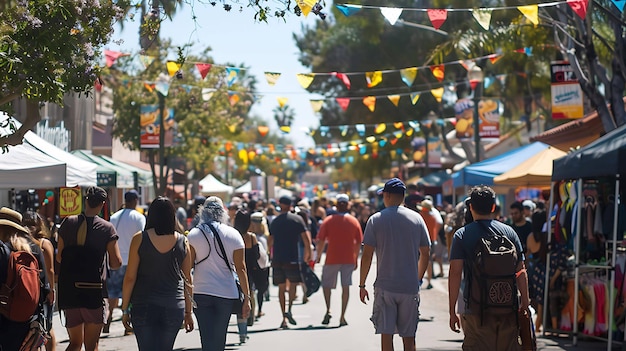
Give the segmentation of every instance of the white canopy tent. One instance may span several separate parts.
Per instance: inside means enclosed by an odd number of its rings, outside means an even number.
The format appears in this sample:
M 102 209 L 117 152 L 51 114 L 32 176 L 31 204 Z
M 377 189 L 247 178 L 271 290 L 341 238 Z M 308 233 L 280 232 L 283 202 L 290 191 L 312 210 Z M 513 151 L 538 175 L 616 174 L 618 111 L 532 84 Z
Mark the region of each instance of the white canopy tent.
M 233 187 L 225 184 L 216 179 L 212 174 L 209 174 L 199 181 L 200 193 L 205 196 L 215 195 L 220 197 L 225 200 L 228 197 L 233 193 Z
M 9 152 L 0 155 L 0 188 L 8 189 L 13 188 L 21 189 L 36 188 L 47 188 L 65 186 L 87 186 L 96 185 L 96 171 L 97 165 L 83 160 L 50 144 L 33 133 L 29 131 L 25 135 L 21 145 L 9 146 Z M 4 122 L 11 117 L 1 112 L 0 117 L 0 123 Z M 8 127 L 0 128 L 0 133 L 4 135 L 11 133 Z M 15 124 L 18 128 L 21 124 L 14 119 Z

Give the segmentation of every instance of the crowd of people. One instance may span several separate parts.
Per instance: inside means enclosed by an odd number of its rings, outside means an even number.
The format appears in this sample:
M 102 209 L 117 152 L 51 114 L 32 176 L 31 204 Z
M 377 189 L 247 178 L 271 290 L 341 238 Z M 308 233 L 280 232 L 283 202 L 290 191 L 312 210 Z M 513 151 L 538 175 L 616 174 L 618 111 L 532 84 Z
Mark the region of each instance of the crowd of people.
M 531 301 L 540 313 L 543 303 L 542 277 L 545 273 L 545 232 L 545 208 L 530 201 L 512 203 L 510 207 L 510 219 L 500 216 L 494 191 L 487 187 L 473 187 L 467 201 L 454 206 L 444 203 L 437 206 L 418 184 L 406 184 L 394 177 L 378 193 L 383 205 L 379 208 L 367 199 L 355 199 L 346 194 L 308 199 L 283 196 L 276 202 L 235 196 L 227 204 L 219 197 L 196 197 L 190 209 L 185 209 L 180 202 L 160 196 L 151 202 L 145 214 L 138 212 L 139 194 L 133 190 L 125 193 L 123 206 L 107 221 L 99 216 L 109 197 L 104 189 L 92 186 L 86 190 L 84 213 L 64 219 L 56 232 L 50 231 L 47 221 L 35 212 L 19 213 L 7 208 L 0 209 L 0 241 L 11 251 L 27 251 L 33 254 L 41 268 L 40 307 L 28 321 L 12 321 L 0 313 L 0 349 L 17 350 L 36 328 L 47 339 L 46 350 L 57 348 L 53 332 L 45 322 L 50 319 L 54 304 L 63 313 L 69 337 L 68 350 L 96 350 L 100 335 L 109 333 L 115 308 L 121 308 L 125 335 L 134 334 L 139 350 L 171 350 L 181 326 L 188 332 L 198 327 L 203 350 L 224 350 L 229 319 L 236 313 L 240 343 L 248 342 L 247 328 L 264 315 L 264 302 L 269 301 L 269 282 L 278 287 L 278 300 L 282 318 L 280 328 L 296 325 L 292 309 L 299 285 L 302 289 L 302 303 L 306 303 L 308 295 L 301 274 L 304 265 L 323 264 L 321 282 L 326 308 L 320 323 L 327 326 L 333 317 L 331 296 L 339 281 L 341 285 L 341 307 L 338 320 L 340 328 L 349 324 L 346 315 L 353 272 L 359 268 L 359 299 L 367 304 L 370 292 L 366 284 L 374 254 L 377 261 L 372 320 L 383 351 L 393 349 L 393 334 L 402 336 L 405 350 L 414 350 L 419 315 L 420 289 L 432 289 L 432 280 L 444 277 L 443 260 L 450 259 L 450 329 L 465 332 L 464 349 L 493 349 L 492 339 L 499 343 L 495 349 L 517 350 L 519 329 L 506 313 L 484 319 L 468 301 L 469 263 L 475 254 L 476 243 L 491 230 L 509 239 L 515 252 L 515 286 L 521 295 L 514 312 L 526 315 Z M 538 312 L 537 328 L 543 323 Z

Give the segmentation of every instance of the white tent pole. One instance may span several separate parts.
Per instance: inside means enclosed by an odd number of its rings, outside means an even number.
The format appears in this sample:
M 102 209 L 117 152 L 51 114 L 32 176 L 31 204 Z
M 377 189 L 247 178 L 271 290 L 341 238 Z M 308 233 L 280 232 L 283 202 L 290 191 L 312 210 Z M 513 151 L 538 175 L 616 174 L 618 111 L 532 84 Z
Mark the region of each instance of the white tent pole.
M 542 313 L 543 327 L 543 334 L 545 337 L 546 331 L 546 325 L 548 325 L 547 317 L 548 313 L 547 304 L 548 298 L 549 280 L 551 249 L 547 249 L 546 252 L 546 265 L 544 279 L 544 286 L 543 309 Z M 556 182 L 551 182 L 551 188 L 549 202 L 549 206 L 546 211 L 547 219 L 547 247 L 550 248 L 552 233 L 552 226 L 551 215 L 554 204 L 554 189 Z

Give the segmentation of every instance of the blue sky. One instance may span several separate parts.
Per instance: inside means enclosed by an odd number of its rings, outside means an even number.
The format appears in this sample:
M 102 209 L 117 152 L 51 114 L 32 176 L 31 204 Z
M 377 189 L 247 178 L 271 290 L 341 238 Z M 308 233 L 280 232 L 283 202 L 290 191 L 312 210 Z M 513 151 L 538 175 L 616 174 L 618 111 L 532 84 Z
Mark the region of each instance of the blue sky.
M 278 131 L 272 111 L 278 105 L 277 97 L 289 97 L 288 105 L 295 109 L 296 115 L 291 132 L 288 136 L 297 147 L 313 147 L 313 140 L 301 129 L 311 127 L 315 128 L 319 126 L 319 118 L 312 110 L 309 100 L 319 97 L 305 91 L 296 80 L 296 73 L 309 73 L 310 69 L 303 67 L 297 59 L 298 51 L 291 33 L 300 33 L 302 24 L 312 26 L 317 16 L 311 13 L 307 18 L 296 16 L 290 13 L 286 15 L 286 23 L 282 19 L 270 18 L 267 23 L 254 22 L 252 10 L 245 8 L 240 12 L 238 7 L 234 6 L 230 12 L 225 11 L 219 1 L 215 7 L 198 3 L 193 7 L 186 3 L 177 12 L 172 21 L 166 20 L 162 23 L 161 38 L 170 38 L 175 46 L 181 46 L 188 43 L 194 43 L 192 51 L 200 51 L 207 47 L 213 48 L 210 54 L 214 59 L 216 64 L 237 64 L 242 63 L 250 68 L 250 72 L 258 78 L 257 89 L 263 98 L 253 105 L 252 114 L 260 116 L 267 121 L 272 129 Z M 124 52 L 135 53 L 139 52 L 138 37 L 139 18 L 125 22 L 123 31 L 116 25 L 111 44 L 106 45 L 106 49 Z M 283 73 L 274 87 L 268 85 L 264 75 L 265 71 Z M 193 15 L 198 19 L 194 24 Z

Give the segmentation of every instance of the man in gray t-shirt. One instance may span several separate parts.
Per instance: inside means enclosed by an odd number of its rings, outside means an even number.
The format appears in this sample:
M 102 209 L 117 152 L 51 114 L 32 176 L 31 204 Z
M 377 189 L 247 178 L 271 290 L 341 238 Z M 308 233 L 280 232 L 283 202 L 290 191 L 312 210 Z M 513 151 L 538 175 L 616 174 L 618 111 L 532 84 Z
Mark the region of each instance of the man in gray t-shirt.
M 415 338 L 419 316 L 419 293 L 420 283 L 428 266 L 430 250 L 430 241 L 427 228 L 423 219 L 418 213 L 402 206 L 406 187 L 400 179 L 394 178 L 386 183 L 383 189 L 378 190 L 382 194 L 385 209 L 371 216 L 367 223 L 364 235 L 360 274 L 360 299 L 364 303 L 370 298 L 365 284 L 371 265 L 374 251 L 377 259 L 377 272 L 374 284 L 374 305 L 372 319 L 377 334 L 381 334 L 381 349 L 386 350 L 393 349 L 393 334 L 397 333 L 402 337 L 405 350 L 415 350 Z

